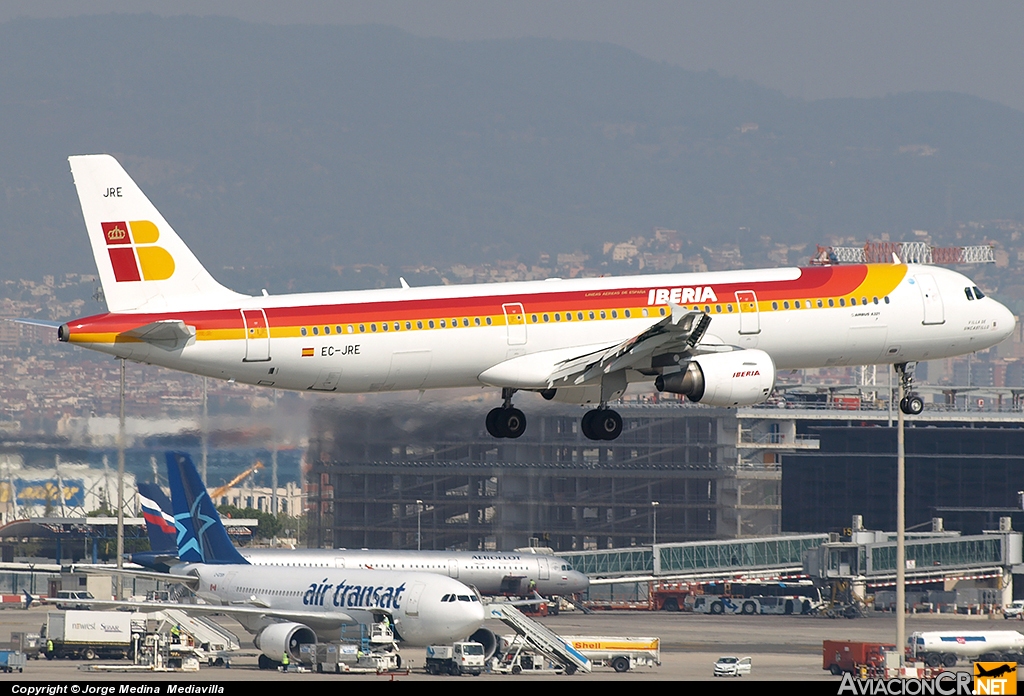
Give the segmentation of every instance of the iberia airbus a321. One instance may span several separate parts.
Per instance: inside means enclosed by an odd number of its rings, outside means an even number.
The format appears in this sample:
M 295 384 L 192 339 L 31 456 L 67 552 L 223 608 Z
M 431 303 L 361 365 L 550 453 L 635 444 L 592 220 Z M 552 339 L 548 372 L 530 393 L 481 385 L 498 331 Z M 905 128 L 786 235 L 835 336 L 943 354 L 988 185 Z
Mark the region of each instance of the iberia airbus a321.
M 597 406 L 582 418 L 582 432 L 592 440 L 612 440 L 622 432 L 622 418 L 606 406 L 633 382 L 653 381 L 659 390 L 684 395 L 694 402 L 719 406 L 753 405 L 769 398 L 777 370 L 863 364 L 895 364 L 908 391 L 900 407 L 908 413 L 920 413 L 924 401 L 909 391 L 913 363 L 966 354 L 998 344 L 1014 331 L 1015 317 L 962 274 L 938 267 L 893 263 L 410 288 L 305 294 L 250 296 L 231 291 L 215 281 L 115 159 L 107 155 L 71 156 L 70 163 L 109 312 L 68 322 L 59 327 L 59 340 L 124 358 L 196 374 L 281 389 L 350 393 L 477 386 L 501 389 L 503 405 L 487 413 L 486 428 L 493 437 L 521 437 L 527 418 L 511 402 L 516 391 L 534 391 L 548 399 Z

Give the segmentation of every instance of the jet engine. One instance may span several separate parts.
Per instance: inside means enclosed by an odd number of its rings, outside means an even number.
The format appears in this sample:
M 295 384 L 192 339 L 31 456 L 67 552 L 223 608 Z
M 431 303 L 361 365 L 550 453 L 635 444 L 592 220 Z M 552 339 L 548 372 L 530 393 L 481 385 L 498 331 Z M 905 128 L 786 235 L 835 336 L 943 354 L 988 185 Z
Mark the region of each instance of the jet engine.
M 768 398 L 774 388 L 775 372 L 774 362 L 766 352 L 753 349 L 701 355 L 688 362 L 681 371 L 660 375 L 655 382 L 657 390 L 685 395 L 691 401 L 714 406 L 730 407 L 751 405 L 763 402 Z
M 469 640 L 479 643 L 484 647 L 484 655 L 485 661 L 490 659 L 498 651 L 500 640 L 498 636 L 490 630 L 481 627 L 470 636 Z
M 293 622 L 282 622 L 271 624 L 262 629 L 255 637 L 254 642 L 257 648 L 269 659 L 279 662 L 286 650 L 291 660 L 300 661 L 300 645 L 307 644 L 316 644 L 317 640 L 315 632 L 307 626 Z

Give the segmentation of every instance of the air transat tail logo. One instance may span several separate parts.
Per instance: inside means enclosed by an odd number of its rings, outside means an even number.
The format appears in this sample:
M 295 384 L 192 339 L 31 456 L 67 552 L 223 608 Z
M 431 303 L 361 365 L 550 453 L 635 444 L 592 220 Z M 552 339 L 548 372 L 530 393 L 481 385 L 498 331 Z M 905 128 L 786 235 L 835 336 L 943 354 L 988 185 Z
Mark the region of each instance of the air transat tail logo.
M 165 280 L 171 277 L 175 269 L 174 259 L 164 248 L 155 245 L 159 238 L 159 230 L 155 224 L 146 220 L 125 222 L 103 222 L 101 226 L 116 280 L 122 282 Z
M 207 492 L 203 491 L 194 501 L 189 512 L 175 515 L 175 525 L 178 531 L 178 542 L 179 558 L 184 561 L 195 562 L 191 557 L 187 558 L 188 552 L 193 551 L 199 556 L 199 562 L 207 563 L 207 556 L 205 552 L 205 536 L 208 529 L 215 525 L 217 521 L 202 512 L 201 507 L 203 497 L 208 498 Z M 189 517 L 193 523 L 198 522 L 201 526 L 192 534 L 190 529 L 181 521 Z

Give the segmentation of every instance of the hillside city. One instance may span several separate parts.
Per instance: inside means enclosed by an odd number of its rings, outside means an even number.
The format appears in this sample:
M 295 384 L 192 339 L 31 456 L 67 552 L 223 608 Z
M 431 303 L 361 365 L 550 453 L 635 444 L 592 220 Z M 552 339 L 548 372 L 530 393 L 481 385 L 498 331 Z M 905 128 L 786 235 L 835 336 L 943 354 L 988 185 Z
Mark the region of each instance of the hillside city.
M 762 266 L 806 265 L 821 255 L 821 248 L 787 245 L 761 236 L 745 255 L 736 241 L 696 249 L 680 231 L 659 228 L 620 242 L 605 242 L 596 256 L 581 252 L 538 255 L 534 260 L 508 259 L 477 265 L 455 264 L 449 267 L 334 266 L 334 271 L 344 286 L 384 287 L 405 276 L 413 284 L 460 284 L 652 273 L 704 272 Z M 0 438 L 54 437 L 73 441 L 82 434 L 81 419 L 117 416 L 119 409 L 117 360 L 58 343 L 54 329 L 0 320 L 0 401 Z M 1003 220 L 964 224 L 937 240 L 925 231 L 914 231 L 912 240 L 938 245 L 992 244 L 995 263 L 957 266 L 984 290 L 1006 304 L 1018 315 L 1024 308 L 1024 284 L 1018 271 L 1024 264 L 1024 224 Z M 0 318 L 31 318 L 60 321 L 105 311 L 97 276 L 70 273 L 64 276 L 0 281 Z M 155 419 L 195 418 L 202 410 L 203 378 L 130 362 L 126 377 L 132 417 Z M 980 387 L 1024 387 L 1024 342 L 1020 325 L 1015 337 L 1001 346 L 970 358 L 936 361 L 921 369 L 918 377 L 929 384 Z M 210 414 L 245 416 L 271 407 L 273 396 L 268 390 L 210 379 L 207 386 Z M 788 372 L 778 376 L 779 385 L 849 385 L 862 383 L 865 374 L 856 366 Z M 323 396 L 289 392 L 276 398 L 313 403 Z M 864 240 L 830 239 L 829 245 L 863 246 Z M 655 399 L 659 396 L 636 389 L 631 398 Z M 877 377 L 877 385 L 888 384 L 885 377 Z

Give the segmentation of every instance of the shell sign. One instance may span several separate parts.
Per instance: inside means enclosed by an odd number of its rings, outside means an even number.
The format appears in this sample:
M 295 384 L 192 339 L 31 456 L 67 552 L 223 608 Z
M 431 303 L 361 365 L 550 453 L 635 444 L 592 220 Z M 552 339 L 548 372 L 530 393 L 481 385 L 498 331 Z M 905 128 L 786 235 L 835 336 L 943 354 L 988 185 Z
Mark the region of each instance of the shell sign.
M 173 258 L 164 248 L 155 245 L 159 238 L 159 230 L 155 224 L 146 220 L 125 222 L 107 222 L 101 223 L 103 233 L 116 281 L 121 282 L 166 280 L 173 274 L 175 267 Z

